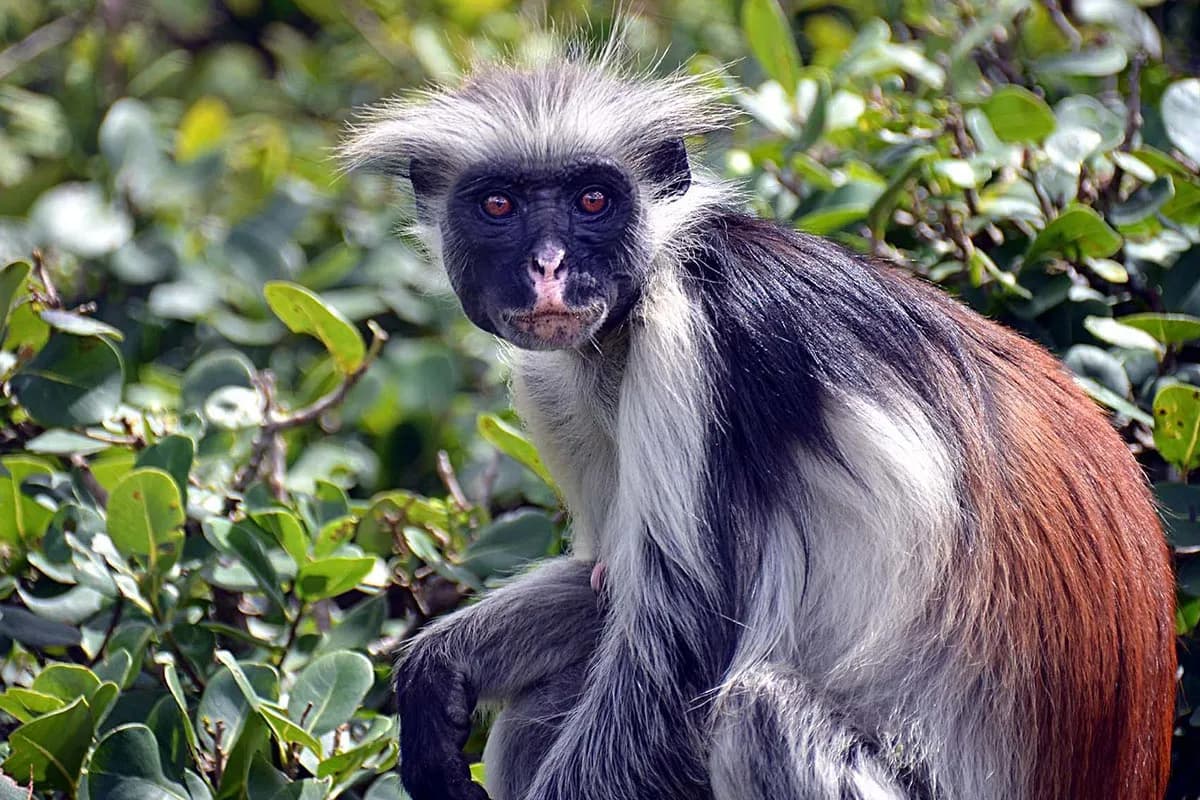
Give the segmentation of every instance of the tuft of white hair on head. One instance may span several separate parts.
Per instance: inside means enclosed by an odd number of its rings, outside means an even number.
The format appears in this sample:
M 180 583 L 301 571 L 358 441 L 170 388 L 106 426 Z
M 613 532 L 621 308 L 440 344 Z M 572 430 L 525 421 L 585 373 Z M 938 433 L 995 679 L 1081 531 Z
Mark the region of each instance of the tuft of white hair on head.
M 511 163 L 544 166 L 566 162 L 582 154 L 613 158 L 638 173 L 645 165 L 642 160 L 664 141 L 688 139 L 730 126 L 737 113 L 724 99 L 711 74 L 690 74 L 680 71 L 661 77 L 633 66 L 614 36 L 596 53 L 564 39 L 550 52 L 518 59 L 478 61 L 458 85 L 434 86 L 385 101 L 365 111 L 350 127 L 339 154 L 348 167 L 406 176 L 414 160 L 451 177 L 469 166 L 503 159 Z

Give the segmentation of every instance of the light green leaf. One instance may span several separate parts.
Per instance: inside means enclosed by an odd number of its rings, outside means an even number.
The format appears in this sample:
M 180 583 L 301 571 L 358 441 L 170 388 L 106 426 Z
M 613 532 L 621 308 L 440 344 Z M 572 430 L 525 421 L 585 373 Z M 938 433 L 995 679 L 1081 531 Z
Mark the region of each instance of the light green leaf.
M 185 514 L 177 485 L 170 474 L 158 468 L 138 468 L 127 474 L 110 493 L 108 508 L 107 531 L 118 551 L 127 557 L 134 557 L 146 564 L 151 573 L 168 568 L 178 556 L 182 546 Z
M 1130 314 L 1116 319 L 1123 325 L 1137 328 L 1150 334 L 1157 340 L 1165 344 L 1181 344 L 1189 341 L 1200 340 L 1200 317 L 1177 313 L 1147 313 Z
M 53 328 L 62 332 L 78 336 L 102 336 L 110 338 L 116 341 L 122 341 L 124 336 L 120 330 L 94 318 L 67 311 L 55 309 L 48 309 L 40 312 L 40 318 Z
M 1200 163 L 1200 126 L 1197 122 L 1200 118 L 1200 78 L 1190 78 L 1185 80 L 1177 81 L 1167 88 L 1162 97 L 1162 118 L 1168 135 L 1175 146 L 1194 162 Z
M 520 430 L 504 421 L 495 414 L 483 414 L 478 417 L 477 427 L 481 436 L 502 452 L 528 468 L 552 488 L 555 484 L 534 446 Z
M 1154 399 L 1153 407 L 1154 421 L 1154 441 L 1162 457 L 1186 473 L 1200 466 L 1200 389 L 1186 384 L 1171 384 L 1160 389 Z
M 365 344 L 357 329 L 339 313 L 327 305 L 319 296 L 302 286 L 282 281 L 271 281 L 264 288 L 264 294 L 271 309 L 291 331 L 310 335 L 320 340 L 326 348 L 343 374 L 350 374 L 360 367 L 365 357 Z
M 799 81 L 802 63 L 798 49 L 791 32 L 792 28 L 778 0 L 745 0 L 742 6 L 742 27 L 751 50 L 767 75 L 781 84 L 789 95 L 795 92 Z
M 337 596 L 353 589 L 370 573 L 375 563 L 374 557 L 333 557 L 302 565 L 295 580 L 295 592 L 302 599 L 309 602 Z
M 1080 262 L 1088 258 L 1106 258 L 1112 255 L 1121 247 L 1122 239 L 1093 209 L 1082 206 L 1073 206 L 1051 221 L 1034 239 L 1026 254 L 1026 261 L 1031 262 L 1048 253 L 1058 253 L 1070 260 Z
M 998 90 L 981 106 L 999 140 L 1011 143 L 1038 142 L 1054 131 L 1057 123 L 1053 112 L 1044 100 L 1025 88 L 1013 85 L 1005 85 Z
M 1089 316 L 1084 319 L 1083 325 L 1085 329 L 1098 339 L 1110 345 L 1132 349 L 1150 350 L 1161 355 L 1163 347 L 1153 336 L 1143 330 L 1123 324 L 1110 317 Z
M 7 323 L 9 314 L 16 299 L 31 269 L 30 264 L 23 262 L 14 262 L 0 268 L 0 331 L 3 331 Z

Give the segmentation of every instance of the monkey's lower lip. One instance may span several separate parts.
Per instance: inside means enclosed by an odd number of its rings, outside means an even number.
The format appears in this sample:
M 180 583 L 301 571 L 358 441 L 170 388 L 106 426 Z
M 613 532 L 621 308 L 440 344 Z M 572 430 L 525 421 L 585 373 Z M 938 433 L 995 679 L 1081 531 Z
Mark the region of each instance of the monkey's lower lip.
M 504 314 L 505 320 L 517 335 L 512 341 L 519 346 L 534 349 L 556 349 L 578 346 L 589 338 L 604 318 L 607 308 L 605 303 L 598 301 L 582 308 L 565 308 L 515 311 Z

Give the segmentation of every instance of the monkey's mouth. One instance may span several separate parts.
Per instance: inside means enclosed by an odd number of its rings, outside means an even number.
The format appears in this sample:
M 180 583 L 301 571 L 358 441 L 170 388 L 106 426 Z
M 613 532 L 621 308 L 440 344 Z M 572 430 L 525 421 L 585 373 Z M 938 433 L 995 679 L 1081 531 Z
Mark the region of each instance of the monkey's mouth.
M 574 308 L 563 305 L 505 312 L 502 317 L 512 335 L 504 336 L 514 344 L 525 349 L 563 349 L 581 346 L 599 329 L 607 312 L 607 304 L 601 300 L 583 307 Z

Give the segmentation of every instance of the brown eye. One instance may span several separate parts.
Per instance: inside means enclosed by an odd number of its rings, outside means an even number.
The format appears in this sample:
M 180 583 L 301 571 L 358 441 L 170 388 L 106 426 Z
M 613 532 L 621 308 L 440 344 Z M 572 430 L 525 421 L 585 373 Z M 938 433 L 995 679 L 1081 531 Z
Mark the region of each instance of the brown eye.
M 605 210 L 608 204 L 608 199 L 604 193 L 596 188 L 585 192 L 579 197 L 579 206 L 586 214 L 598 214 Z
M 513 209 L 513 203 L 509 198 L 501 194 L 489 195 L 482 203 L 482 207 L 485 213 L 494 218 L 499 218 L 504 217 L 512 213 Z

